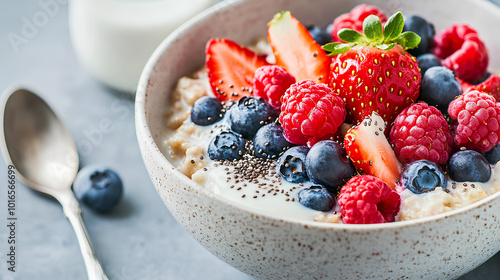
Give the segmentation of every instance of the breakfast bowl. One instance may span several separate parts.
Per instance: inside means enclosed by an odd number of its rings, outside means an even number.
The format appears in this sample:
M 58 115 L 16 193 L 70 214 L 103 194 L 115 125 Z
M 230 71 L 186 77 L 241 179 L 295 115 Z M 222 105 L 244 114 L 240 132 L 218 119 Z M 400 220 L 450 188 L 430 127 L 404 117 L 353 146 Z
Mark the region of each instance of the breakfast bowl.
M 195 72 L 204 65 L 205 47 L 209 38 L 227 38 L 248 46 L 258 38 L 266 37 L 267 24 L 276 12 L 288 10 L 305 25 L 313 24 L 325 26 L 340 14 L 348 12 L 356 5 L 364 3 L 378 6 L 389 14 L 400 11 L 404 14 L 419 14 L 428 18 L 438 31 L 454 23 L 465 22 L 477 29 L 490 51 L 490 72 L 500 66 L 500 58 L 490 50 L 500 49 L 500 40 L 493 26 L 500 25 L 500 10 L 489 2 L 468 0 L 378 1 L 324 0 L 302 1 L 279 0 L 275 1 L 253 0 L 249 1 L 230 1 L 219 4 L 200 14 L 179 28 L 163 41 L 150 58 L 141 76 L 136 97 L 136 130 L 143 159 L 156 190 L 175 219 L 201 244 L 214 255 L 243 272 L 260 279 L 454 279 L 477 267 L 500 250 L 500 191 L 475 203 L 449 212 L 412 220 L 389 223 L 360 225 L 325 223 L 298 219 L 244 206 L 218 194 L 192 180 L 179 171 L 174 163 L 168 160 L 162 147 L 165 140 L 165 113 L 172 104 L 172 96 L 178 80 Z M 500 184 L 495 178 L 493 184 Z

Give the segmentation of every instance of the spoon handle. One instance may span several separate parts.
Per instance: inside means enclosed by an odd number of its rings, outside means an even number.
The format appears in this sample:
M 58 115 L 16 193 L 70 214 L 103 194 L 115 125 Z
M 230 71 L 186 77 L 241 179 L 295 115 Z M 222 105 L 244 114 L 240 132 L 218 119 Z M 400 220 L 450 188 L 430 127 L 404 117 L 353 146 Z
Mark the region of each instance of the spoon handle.
M 58 199 L 62 205 L 64 213 L 70 222 L 76 234 L 81 250 L 85 263 L 88 275 L 89 280 L 109 280 L 105 273 L 97 257 L 90 241 L 89 237 L 82 219 L 81 213 L 81 209 L 76 199 L 71 191 Z

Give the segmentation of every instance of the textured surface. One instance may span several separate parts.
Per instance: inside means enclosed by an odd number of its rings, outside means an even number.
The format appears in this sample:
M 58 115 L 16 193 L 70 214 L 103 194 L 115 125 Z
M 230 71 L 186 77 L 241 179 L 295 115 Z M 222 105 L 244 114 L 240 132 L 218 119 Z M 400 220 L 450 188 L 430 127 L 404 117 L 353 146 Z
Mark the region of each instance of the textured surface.
M 25 44 L 21 45 L 17 54 L 6 36 L 11 32 L 20 33 L 24 17 L 30 18 L 41 9 L 36 0 L 0 1 L 0 91 L 15 82 L 29 84 L 42 94 L 71 130 L 80 148 L 81 166 L 93 163 L 105 163 L 116 169 L 123 178 L 125 186 L 124 200 L 112 214 L 98 215 L 84 207 L 84 218 L 91 238 L 104 267 L 111 279 L 229 279 L 242 280 L 251 278 L 218 260 L 204 249 L 175 221 L 158 196 L 146 171 L 139 152 L 134 127 L 134 109 L 133 102 L 103 87 L 92 79 L 77 61 L 71 47 L 68 31 L 66 5 L 61 5 L 61 10 Z M 49 279 L 53 280 L 86 279 L 85 270 L 75 237 L 59 206 L 53 201 L 37 194 L 18 184 L 18 200 L 17 215 L 20 219 L 17 237 L 19 241 L 18 254 L 18 273 L 7 272 L 5 260 L 6 248 L 5 238 L 6 190 L 0 187 L 0 279 Z M 500 272 L 500 253 L 463 279 L 496 279 Z M 111 132 L 102 132 L 102 137 L 97 137 L 96 131 L 100 122 L 110 120 L 115 125 Z M 0 182 L 5 182 L 7 178 L 5 163 L 0 159 Z

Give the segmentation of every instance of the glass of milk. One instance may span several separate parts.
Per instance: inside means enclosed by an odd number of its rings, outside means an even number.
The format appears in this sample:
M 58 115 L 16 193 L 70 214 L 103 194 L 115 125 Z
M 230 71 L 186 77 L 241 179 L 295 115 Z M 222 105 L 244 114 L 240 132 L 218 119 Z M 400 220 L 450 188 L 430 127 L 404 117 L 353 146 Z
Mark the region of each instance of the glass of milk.
M 175 0 L 69 0 L 69 23 L 72 42 L 76 53 L 82 63 L 94 77 L 110 87 L 123 91 L 134 93 L 142 70 L 150 55 L 163 39 L 176 28 L 187 20 L 216 2 L 215 0 L 187 0 L 183 1 Z

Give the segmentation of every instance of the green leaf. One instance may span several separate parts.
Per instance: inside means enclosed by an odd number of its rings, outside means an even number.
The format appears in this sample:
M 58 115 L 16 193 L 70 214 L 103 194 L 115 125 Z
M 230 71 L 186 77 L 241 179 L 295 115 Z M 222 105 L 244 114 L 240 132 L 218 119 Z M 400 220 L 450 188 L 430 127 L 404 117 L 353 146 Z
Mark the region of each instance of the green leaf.
M 383 37 L 383 31 L 382 25 L 380 20 L 377 16 L 373 15 L 369 15 L 371 16 L 366 17 L 364 21 L 363 22 L 363 31 L 367 39 L 374 42 L 381 40 Z
M 393 44 L 383 44 L 377 45 L 377 49 L 378 48 L 382 50 L 388 50 L 392 49 L 395 45 L 395 43 L 391 43 Z
M 330 43 L 323 46 L 322 47 L 324 50 L 329 52 L 331 52 L 327 55 L 332 56 L 343 53 L 347 51 L 353 47 L 353 46 L 357 44 L 353 43 Z
M 365 37 L 363 35 L 356 31 L 355 30 L 343 28 L 344 29 L 339 30 L 337 34 L 340 39 L 346 42 L 355 43 L 360 43 L 364 41 L 365 41 Z
M 391 41 L 395 39 L 400 35 L 403 30 L 404 26 L 404 20 L 403 16 L 401 12 L 397 12 L 397 13 L 391 16 L 386 23 L 384 29 L 384 40 L 387 41 Z
M 409 31 L 403 33 L 393 41 L 401 45 L 405 50 L 417 47 L 421 40 L 420 36 L 413 32 Z

